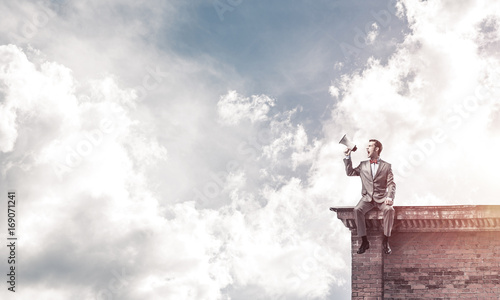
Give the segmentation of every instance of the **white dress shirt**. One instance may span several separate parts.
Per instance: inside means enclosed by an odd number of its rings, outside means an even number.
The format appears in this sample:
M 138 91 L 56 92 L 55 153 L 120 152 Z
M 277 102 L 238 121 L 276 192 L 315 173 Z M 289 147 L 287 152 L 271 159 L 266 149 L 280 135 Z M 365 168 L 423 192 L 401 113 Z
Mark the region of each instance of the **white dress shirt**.
M 377 163 L 373 163 L 369 164 L 371 165 L 372 174 L 372 178 L 374 178 L 377 172 L 379 165 L 378 161 Z

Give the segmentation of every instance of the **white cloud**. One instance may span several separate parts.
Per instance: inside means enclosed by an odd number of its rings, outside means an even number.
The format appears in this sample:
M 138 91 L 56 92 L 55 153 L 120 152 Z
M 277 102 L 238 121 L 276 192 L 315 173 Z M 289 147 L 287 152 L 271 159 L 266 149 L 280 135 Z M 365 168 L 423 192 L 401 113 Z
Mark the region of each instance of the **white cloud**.
M 2 119 L 0 130 L 3 134 L 0 150 L 4 152 L 11 152 L 18 137 L 18 124 L 24 124 L 30 120 L 36 124 L 37 121 L 41 122 L 51 117 L 54 124 L 66 121 L 65 115 L 71 115 L 76 110 L 76 104 L 73 93 L 74 86 L 68 69 L 49 63 L 45 63 L 40 66 L 40 71 L 36 70 L 34 65 L 28 62 L 26 55 L 13 45 L 1 46 L 2 57 L 0 62 L 2 66 L 0 72 L 2 105 L 0 112 Z
M 233 125 L 237 124 L 243 120 L 247 119 L 251 121 L 252 123 L 264 121 L 268 119 L 267 114 L 272 106 L 274 106 L 275 100 L 265 95 L 253 95 L 250 97 L 245 97 L 240 95 L 235 91 L 229 91 L 226 95 L 222 96 L 217 104 L 219 119 L 222 124 Z
M 333 85 L 329 87 L 329 93 L 332 97 L 337 98 L 339 97 L 339 89 Z

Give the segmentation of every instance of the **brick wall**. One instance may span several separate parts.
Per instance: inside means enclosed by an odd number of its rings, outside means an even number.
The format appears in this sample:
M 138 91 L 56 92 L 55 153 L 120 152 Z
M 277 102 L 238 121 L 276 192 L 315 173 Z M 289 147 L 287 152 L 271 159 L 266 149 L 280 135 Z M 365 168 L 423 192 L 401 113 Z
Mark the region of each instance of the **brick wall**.
M 391 240 L 393 254 L 385 255 L 383 264 L 384 298 L 389 299 L 431 298 L 448 299 L 500 299 L 500 236 L 498 232 L 432 232 L 430 233 L 395 233 Z
M 352 299 L 366 299 L 369 297 L 382 294 L 384 289 L 383 282 L 380 275 L 383 271 L 382 235 L 369 235 L 370 243 L 370 248 L 364 254 L 360 255 L 356 253 L 361 243 L 359 238 L 351 235 L 352 245 Z
M 360 245 L 360 239 L 357 235 L 352 207 L 330 209 L 337 212 L 337 217 L 351 230 L 352 248 L 352 299 L 500 299 L 500 206 L 450 206 L 446 207 L 396 207 L 396 218 L 390 244 L 393 251 L 392 255 L 384 255 L 382 249 L 382 214 L 375 210 L 366 215 L 370 249 L 360 255 L 356 253 Z

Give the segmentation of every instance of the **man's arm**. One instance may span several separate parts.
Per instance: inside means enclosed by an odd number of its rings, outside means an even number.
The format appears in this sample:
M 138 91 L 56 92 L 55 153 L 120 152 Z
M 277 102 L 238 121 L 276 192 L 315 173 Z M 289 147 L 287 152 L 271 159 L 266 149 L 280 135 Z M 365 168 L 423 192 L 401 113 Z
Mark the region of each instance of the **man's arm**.
M 349 154 L 344 158 L 345 168 L 347 176 L 359 176 L 360 174 L 360 165 L 357 166 L 359 167 L 353 168 L 352 166 L 352 162 Z
M 394 182 L 394 178 L 392 170 L 392 167 L 390 167 L 389 170 L 387 177 L 387 195 L 385 203 L 388 205 L 393 205 L 393 200 L 395 196 L 396 187 L 396 183 Z

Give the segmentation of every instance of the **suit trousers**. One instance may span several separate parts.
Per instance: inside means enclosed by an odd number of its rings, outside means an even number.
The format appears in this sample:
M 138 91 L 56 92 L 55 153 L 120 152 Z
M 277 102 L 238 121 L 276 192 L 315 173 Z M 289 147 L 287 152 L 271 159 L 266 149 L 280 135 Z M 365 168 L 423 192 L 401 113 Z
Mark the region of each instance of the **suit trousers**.
M 357 233 L 359 237 L 366 235 L 366 227 L 365 214 L 371 210 L 376 207 L 383 212 L 383 227 L 384 235 L 388 237 L 391 236 L 391 233 L 394 221 L 395 212 L 393 207 L 384 203 L 378 203 L 374 201 L 368 202 L 361 199 L 354 209 L 355 219 L 356 224 L 357 228 Z

